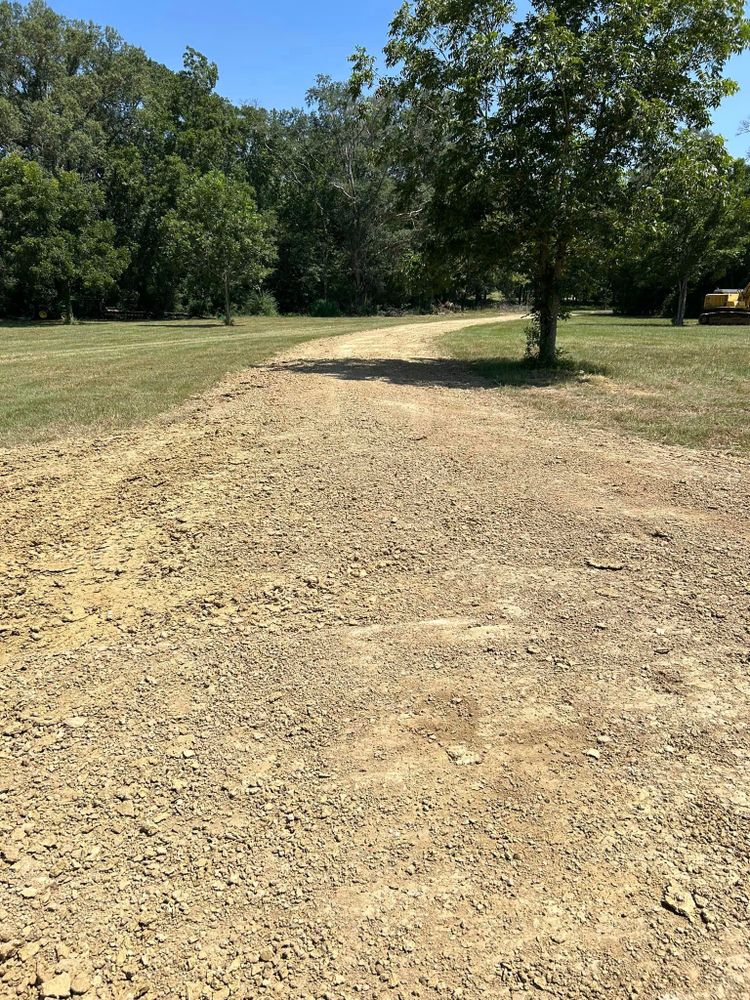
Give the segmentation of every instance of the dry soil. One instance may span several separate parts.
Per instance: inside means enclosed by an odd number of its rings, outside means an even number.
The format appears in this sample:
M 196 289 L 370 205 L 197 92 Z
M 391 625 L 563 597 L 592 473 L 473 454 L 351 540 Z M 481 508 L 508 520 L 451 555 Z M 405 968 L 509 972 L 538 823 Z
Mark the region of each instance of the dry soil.
M 740 459 L 663 447 L 557 421 L 512 397 L 439 356 L 434 337 L 467 322 L 454 320 L 429 326 L 405 326 L 318 342 L 237 376 L 157 422 L 116 436 L 0 452 L 0 997 L 170 998 L 465 998 L 741 998 L 750 996 L 748 654 L 750 465 Z

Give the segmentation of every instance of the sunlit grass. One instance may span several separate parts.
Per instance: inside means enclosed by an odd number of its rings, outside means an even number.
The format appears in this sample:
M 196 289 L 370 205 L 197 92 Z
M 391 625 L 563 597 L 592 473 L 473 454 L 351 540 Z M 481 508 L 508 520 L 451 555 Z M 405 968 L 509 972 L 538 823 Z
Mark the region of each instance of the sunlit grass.
M 454 356 L 471 363 L 482 374 L 532 405 L 574 420 L 583 420 L 662 442 L 750 454 L 750 327 L 703 327 L 693 324 L 677 330 L 667 320 L 627 318 L 581 313 L 560 324 L 559 342 L 569 363 L 556 374 L 536 371 L 523 364 L 526 322 L 521 321 L 471 328 L 444 336 L 441 344 Z
M 402 323 L 405 319 L 361 318 L 327 319 L 274 317 L 240 318 L 231 329 L 212 321 L 195 320 L 134 323 L 83 323 L 68 327 L 56 325 L 0 324 L 0 446 L 38 442 L 70 433 L 111 431 L 145 420 L 208 388 L 227 373 L 254 365 L 302 341 Z

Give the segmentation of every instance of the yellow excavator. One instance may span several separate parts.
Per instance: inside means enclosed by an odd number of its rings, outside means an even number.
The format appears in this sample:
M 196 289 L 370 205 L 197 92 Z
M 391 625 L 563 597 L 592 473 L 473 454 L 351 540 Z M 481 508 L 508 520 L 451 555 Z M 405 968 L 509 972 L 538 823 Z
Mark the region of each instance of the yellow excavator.
M 743 289 L 717 289 L 705 296 L 704 309 L 698 320 L 701 325 L 750 325 L 750 283 Z

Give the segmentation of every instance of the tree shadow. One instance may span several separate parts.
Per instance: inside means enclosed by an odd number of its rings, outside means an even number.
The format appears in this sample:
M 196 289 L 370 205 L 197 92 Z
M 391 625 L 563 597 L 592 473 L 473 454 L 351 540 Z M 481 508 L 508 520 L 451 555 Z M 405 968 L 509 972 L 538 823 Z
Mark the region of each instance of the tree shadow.
M 228 327 L 220 320 L 196 321 L 192 322 L 153 318 L 137 320 L 84 318 L 66 326 L 62 320 L 33 320 L 19 319 L 0 319 L 0 330 L 8 330 L 25 328 L 77 331 L 96 327 L 103 335 L 107 333 L 118 333 L 123 327 L 134 328 L 147 326 L 166 328 L 170 330 L 202 330 L 218 328 L 232 330 L 234 327 Z
M 170 330 L 196 330 L 219 329 L 224 329 L 228 331 L 236 330 L 239 328 L 232 326 L 228 326 L 222 321 L 207 321 L 185 322 L 170 320 L 152 320 L 147 322 L 163 326 Z
M 541 388 L 577 380 L 582 374 L 606 374 L 604 367 L 585 364 L 570 364 L 566 362 L 555 368 L 543 368 L 522 359 L 508 358 L 482 359 L 469 363 L 444 358 L 386 359 L 354 358 L 297 360 L 263 366 L 274 371 L 327 376 L 345 380 L 384 381 L 392 384 L 470 389 L 491 385 L 525 388 Z
M 7 317 L 0 319 L 0 330 L 22 328 L 45 328 L 43 329 L 65 328 L 62 320 L 56 319 L 52 320 L 30 319 L 16 319 Z
M 640 320 L 636 320 L 624 318 L 622 319 L 616 316 L 609 316 L 612 321 L 612 327 L 630 327 L 639 329 L 643 332 L 648 331 L 664 331 L 677 329 L 672 326 L 668 318 L 660 317 L 644 317 Z M 686 326 L 695 325 L 695 321 L 687 317 L 686 320 Z M 607 328 L 599 328 L 605 332 Z

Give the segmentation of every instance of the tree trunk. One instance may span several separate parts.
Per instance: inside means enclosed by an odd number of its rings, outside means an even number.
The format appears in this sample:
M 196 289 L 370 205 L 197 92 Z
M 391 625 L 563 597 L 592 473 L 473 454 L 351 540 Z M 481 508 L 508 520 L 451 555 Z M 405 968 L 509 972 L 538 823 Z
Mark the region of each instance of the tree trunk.
M 72 299 L 72 294 L 70 285 L 68 284 L 66 287 L 64 315 L 64 322 L 66 325 L 70 325 L 74 322 Z
M 560 297 L 554 281 L 549 281 L 543 288 L 536 304 L 539 323 L 540 338 L 539 343 L 539 362 L 546 366 L 553 366 L 557 359 L 557 335 L 558 319 L 560 308 Z
M 549 366 L 554 366 L 557 358 L 557 349 L 556 344 L 557 336 L 558 314 L 557 309 L 546 309 L 539 312 L 539 319 L 540 327 L 539 360 L 542 365 Z
M 678 284 L 678 288 L 677 307 L 676 314 L 673 320 L 673 325 L 679 327 L 683 327 L 684 325 L 688 287 L 688 283 L 687 279 L 681 279 Z
M 362 271 L 361 263 L 359 253 L 356 247 L 353 257 L 354 287 L 355 285 L 355 309 L 359 315 L 365 314 L 368 301 L 368 294 L 364 277 Z
M 561 306 L 560 283 L 563 255 L 562 248 L 558 246 L 554 253 L 549 247 L 545 247 L 539 261 L 533 293 L 533 308 L 538 320 L 539 328 L 539 346 L 538 361 L 542 366 L 553 367 L 557 361 L 557 338 L 558 320 Z
M 231 310 L 230 290 L 229 281 L 229 274 L 227 269 L 224 274 L 224 285 L 225 307 L 225 317 L 224 322 L 226 326 L 230 326 L 233 322 Z

